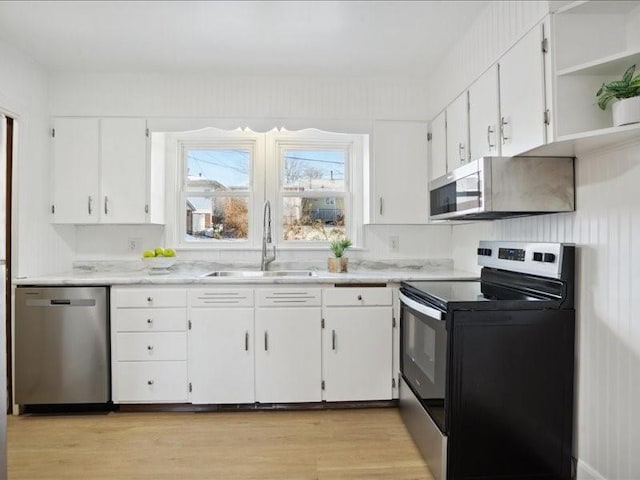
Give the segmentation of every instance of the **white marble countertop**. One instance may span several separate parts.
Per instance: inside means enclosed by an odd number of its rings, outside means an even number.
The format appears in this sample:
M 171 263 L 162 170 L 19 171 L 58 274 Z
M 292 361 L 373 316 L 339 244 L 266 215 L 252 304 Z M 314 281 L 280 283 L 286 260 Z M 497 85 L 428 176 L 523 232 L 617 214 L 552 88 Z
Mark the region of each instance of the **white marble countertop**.
M 198 262 L 188 262 L 171 267 L 167 273 L 155 274 L 144 268 L 140 268 L 140 263 L 118 264 L 82 265 L 68 272 L 14 279 L 12 283 L 16 285 L 33 285 L 42 286 L 65 285 L 136 285 L 159 284 L 193 285 L 218 284 L 294 284 L 396 283 L 412 280 L 466 280 L 479 278 L 476 273 L 452 269 L 451 263 L 443 262 L 426 262 L 425 264 L 368 262 L 363 262 L 356 268 L 346 273 L 331 273 L 316 266 L 287 265 L 287 264 L 272 266 L 271 270 L 314 270 L 315 276 L 293 277 L 209 277 L 205 274 L 219 270 L 259 270 L 254 267 L 221 265 L 215 265 Z

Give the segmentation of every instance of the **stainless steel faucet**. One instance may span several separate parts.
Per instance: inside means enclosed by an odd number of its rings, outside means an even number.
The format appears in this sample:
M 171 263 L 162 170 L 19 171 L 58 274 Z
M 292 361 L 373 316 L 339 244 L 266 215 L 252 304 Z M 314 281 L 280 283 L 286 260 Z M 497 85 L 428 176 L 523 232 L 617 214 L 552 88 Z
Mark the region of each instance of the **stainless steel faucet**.
M 262 245 L 261 266 L 261 270 L 265 272 L 268 268 L 268 265 L 276 259 L 276 246 L 273 244 L 273 255 L 269 256 L 267 253 L 267 244 L 272 243 L 271 228 L 271 208 L 270 201 L 268 200 L 264 203 L 263 218 L 263 232 Z

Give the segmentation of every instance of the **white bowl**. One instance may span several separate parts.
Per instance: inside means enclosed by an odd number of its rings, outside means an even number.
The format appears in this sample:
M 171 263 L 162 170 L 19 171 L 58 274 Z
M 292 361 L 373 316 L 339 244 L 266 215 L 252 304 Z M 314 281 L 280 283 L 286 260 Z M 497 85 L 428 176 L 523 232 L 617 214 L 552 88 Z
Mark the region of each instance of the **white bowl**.
M 156 270 L 163 271 L 174 265 L 177 261 L 176 257 L 143 257 L 142 260 L 147 267 L 152 271 Z

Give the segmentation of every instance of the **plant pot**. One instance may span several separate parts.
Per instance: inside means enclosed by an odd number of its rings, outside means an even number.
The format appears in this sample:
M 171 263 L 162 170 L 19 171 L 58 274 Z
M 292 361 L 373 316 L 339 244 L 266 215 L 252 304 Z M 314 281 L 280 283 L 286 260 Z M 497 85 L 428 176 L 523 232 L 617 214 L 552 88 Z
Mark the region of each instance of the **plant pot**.
M 612 108 L 613 126 L 619 126 L 637 123 L 640 123 L 640 96 L 619 100 L 612 104 Z
M 329 257 L 328 260 L 328 271 L 331 273 L 346 273 L 348 270 L 348 257 L 342 257 L 339 258 L 335 257 Z

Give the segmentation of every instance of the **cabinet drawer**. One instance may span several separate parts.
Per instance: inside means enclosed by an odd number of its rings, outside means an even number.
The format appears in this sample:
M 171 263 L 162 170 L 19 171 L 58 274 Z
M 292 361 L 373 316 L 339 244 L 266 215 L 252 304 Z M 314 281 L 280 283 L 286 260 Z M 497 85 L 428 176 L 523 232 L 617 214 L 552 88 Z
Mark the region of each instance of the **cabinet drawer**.
M 157 333 L 118 333 L 116 338 L 117 344 L 117 361 L 124 361 L 187 360 L 187 338 L 186 333 L 159 332 Z
M 117 332 L 143 332 L 166 331 L 186 331 L 187 317 L 186 309 L 182 308 L 160 309 L 153 309 L 145 308 L 143 309 L 117 309 L 114 313 L 114 326 Z
M 112 290 L 112 296 L 113 304 L 116 308 L 129 307 L 186 307 L 186 289 L 178 288 L 117 288 Z
M 220 289 L 209 288 L 205 289 L 194 289 L 189 291 L 189 304 L 193 307 L 239 307 L 249 307 L 254 306 L 253 289 L 234 288 L 232 289 Z
M 321 289 L 295 288 L 283 288 L 281 289 L 258 289 L 255 291 L 256 297 L 256 305 L 261 307 L 268 306 L 321 306 Z
M 177 362 L 116 362 L 117 385 L 114 391 L 114 402 L 186 402 L 188 397 L 187 376 L 187 363 L 183 361 Z
M 392 305 L 392 289 L 388 288 L 380 288 L 376 287 L 370 288 L 351 288 L 345 287 L 343 288 L 323 289 L 324 306 L 381 306 Z

